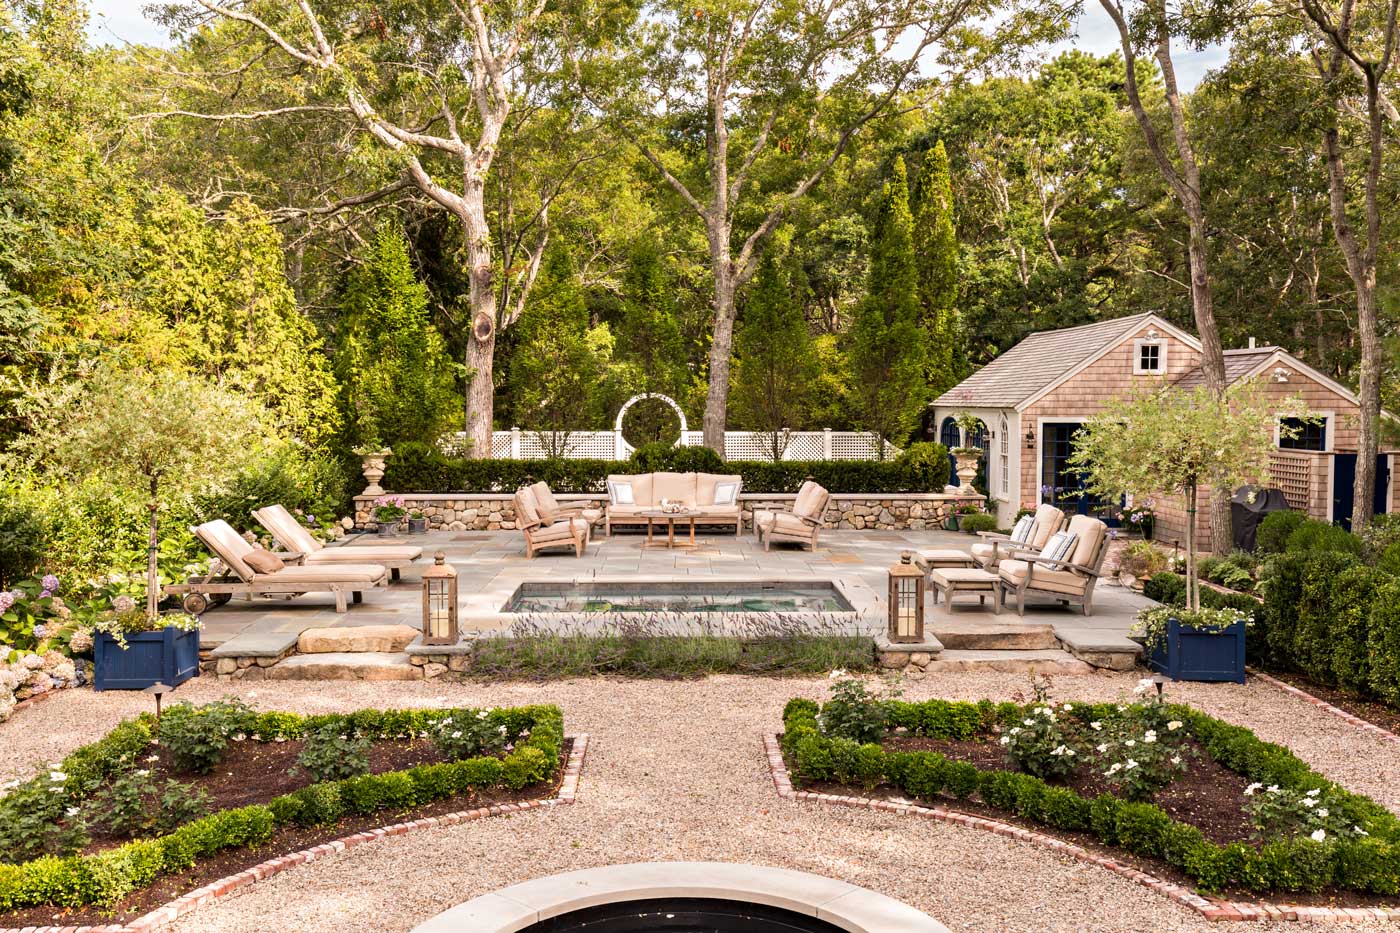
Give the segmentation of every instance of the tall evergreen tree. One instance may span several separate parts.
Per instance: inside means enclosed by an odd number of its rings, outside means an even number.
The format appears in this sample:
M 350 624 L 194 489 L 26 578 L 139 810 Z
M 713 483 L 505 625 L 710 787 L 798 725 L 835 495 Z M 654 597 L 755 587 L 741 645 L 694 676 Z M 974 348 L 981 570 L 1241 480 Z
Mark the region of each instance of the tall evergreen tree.
M 780 460 L 787 447 L 789 432 L 798 429 L 819 370 L 807 324 L 788 281 L 769 252 L 762 260 L 740 317 L 740 326 L 736 339 L 738 359 L 731 397 L 741 425 L 767 433 L 772 459 Z
M 895 158 L 890 181 L 885 184 L 871 250 L 867 295 L 858 307 L 849 334 L 852 376 L 852 399 L 863 427 L 884 439 L 901 445 L 914 428 L 929 395 L 924 377 L 927 360 L 927 334 L 921 326 L 917 271 L 913 245 L 913 220 L 910 210 L 906 167 L 902 157 Z
M 434 442 L 461 413 L 455 379 L 461 367 L 450 359 L 443 338 L 429 320 L 426 289 L 414 273 L 404 237 L 398 229 L 386 224 L 377 231 L 363 263 L 348 273 L 340 300 L 342 320 L 333 364 L 341 386 L 341 401 L 350 442 L 365 445 L 394 444 L 400 441 Z
M 675 297 L 675 284 L 664 265 L 659 244 L 648 238 L 634 249 L 624 276 L 622 312 L 618 328 L 617 356 L 621 365 L 613 374 L 625 391 L 633 394 L 658 393 L 674 397 L 681 395 L 686 385 L 685 354 Z M 674 416 L 669 408 L 655 402 L 636 407 L 628 416 L 629 438 L 644 441 L 655 441 L 673 438 Z
M 932 393 L 938 394 L 956 384 L 965 373 L 966 355 L 957 306 L 957 278 L 958 244 L 953 218 L 951 177 L 948 157 L 943 143 L 940 139 L 927 155 L 920 181 L 914 232 L 914 244 L 918 274 L 918 294 L 921 324 L 929 339 L 929 356 L 926 376 Z

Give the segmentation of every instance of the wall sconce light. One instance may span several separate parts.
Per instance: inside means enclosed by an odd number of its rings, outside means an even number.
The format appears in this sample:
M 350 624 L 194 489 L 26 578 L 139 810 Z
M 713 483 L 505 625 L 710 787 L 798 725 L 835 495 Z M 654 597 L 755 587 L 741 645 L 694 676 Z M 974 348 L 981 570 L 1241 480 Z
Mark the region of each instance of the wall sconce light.
M 1034 448 L 1037 440 L 1034 428 L 1028 428 L 1024 438 L 1026 448 Z

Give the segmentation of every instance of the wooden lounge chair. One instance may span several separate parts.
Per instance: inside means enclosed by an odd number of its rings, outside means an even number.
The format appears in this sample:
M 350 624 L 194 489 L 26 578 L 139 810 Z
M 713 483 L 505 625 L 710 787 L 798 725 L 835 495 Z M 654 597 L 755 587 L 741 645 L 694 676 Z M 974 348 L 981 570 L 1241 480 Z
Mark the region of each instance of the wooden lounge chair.
M 785 541 L 807 546 L 815 550 L 824 515 L 830 496 L 826 489 L 810 480 L 801 485 L 790 512 L 759 510 L 754 512 L 755 531 L 765 550 L 771 550 L 771 543 Z
M 558 502 L 547 483 L 540 481 L 527 487 L 535 497 L 537 510 L 543 524 L 548 525 L 560 519 L 582 519 L 587 522 L 591 533 L 592 528 L 604 519 L 604 510 L 576 505 L 565 506 Z
M 1064 528 L 1065 518 L 1063 511 L 1047 503 L 1042 503 L 1036 508 L 1030 529 L 1024 540 L 1018 541 L 1012 536 L 996 532 L 979 532 L 982 541 L 971 546 L 970 550 L 972 557 L 982 569 L 994 570 L 1001 559 L 1018 556 L 1018 552 L 1040 553 L 1053 534 Z
M 289 512 L 280 503 L 251 511 L 253 516 L 290 555 L 302 554 L 302 563 L 308 566 L 339 564 L 379 564 L 390 568 L 392 580 L 399 580 L 400 568 L 408 566 L 421 557 L 423 548 L 415 545 L 362 545 L 328 548 L 319 541 Z M 278 554 L 286 560 L 289 554 Z
M 515 492 L 514 504 L 517 527 L 525 537 L 527 558 L 533 558 L 538 551 L 550 548 L 568 547 L 573 549 L 578 557 L 582 557 L 589 540 L 589 523 L 583 518 L 559 518 L 548 524 L 542 519 L 534 492 L 530 487 L 522 487 Z
M 382 565 L 341 563 L 310 565 L 298 563 L 273 568 L 267 558 L 271 557 L 282 563 L 281 557 L 251 546 L 224 520 L 214 520 L 191 529 L 197 538 L 216 555 L 207 580 L 165 586 L 163 592 L 182 596 L 185 610 L 197 615 L 218 598 L 236 595 L 297 595 L 310 592 L 328 592 L 334 594 L 337 612 L 347 612 L 347 594 L 351 594 L 355 603 L 361 602 L 363 591 L 388 584 L 389 570 Z M 249 563 L 250 558 L 254 563 L 270 565 L 268 570 L 259 570 Z
M 997 571 L 1000 584 L 1006 594 L 1016 596 L 1018 615 L 1024 615 L 1026 593 L 1046 595 L 1066 605 L 1077 602 L 1086 616 L 1091 615 L 1093 593 L 1108 547 L 1109 540 L 1107 526 L 1097 519 L 1076 515 L 1070 521 L 1067 532 L 1075 537 L 1068 557 L 1060 559 L 1039 555 L 1023 554 L 1012 559 L 1002 559 Z

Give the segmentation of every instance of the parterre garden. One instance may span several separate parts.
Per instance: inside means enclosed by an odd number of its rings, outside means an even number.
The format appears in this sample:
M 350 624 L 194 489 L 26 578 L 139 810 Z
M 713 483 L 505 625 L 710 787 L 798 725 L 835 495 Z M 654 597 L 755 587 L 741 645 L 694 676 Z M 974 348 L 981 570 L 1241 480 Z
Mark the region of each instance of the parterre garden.
M 158 720 L 149 713 L 123 722 L 102 738 L 41 769 L 30 779 L 8 783 L 0 800 L 0 927 L 22 927 L 59 921 L 66 924 L 135 916 L 192 888 L 283 854 L 393 821 L 550 796 L 569 750 L 558 706 L 483 709 L 377 710 L 307 716 L 254 710 L 234 698 L 198 706 L 176 703 Z
M 1184 879 L 1202 891 L 1290 897 L 1323 896 L 1332 904 L 1392 903 L 1400 888 L 1400 819 L 1373 800 L 1350 792 L 1318 774 L 1286 748 L 1261 741 L 1249 730 L 1164 699 L 1144 680 L 1133 698 L 1114 703 L 1061 703 L 1050 699 L 1047 681 L 1038 681 L 1030 702 L 955 702 L 937 699 L 914 703 L 873 696 L 859 680 L 838 680 L 827 703 L 795 698 L 785 706 L 780 744 L 794 783 L 805 789 L 845 795 L 903 797 L 931 806 L 953 806 L 1025 824 L 1141 864 L 1151 873 Z

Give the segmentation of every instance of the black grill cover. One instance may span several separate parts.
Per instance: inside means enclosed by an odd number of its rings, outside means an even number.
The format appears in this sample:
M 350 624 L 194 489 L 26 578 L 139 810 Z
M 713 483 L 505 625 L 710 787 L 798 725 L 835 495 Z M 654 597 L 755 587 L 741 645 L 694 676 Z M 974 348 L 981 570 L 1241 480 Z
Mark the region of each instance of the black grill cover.
M 1258 527 L 1268 514 L 1289 509 L 1283 492 L 1276 488 L 1263 489 L 1253 486 L 1245 486 L 1236 491 L 1231 501 L 1233 543 L 1236 548 L 1251 552 L 1255 550 Z

